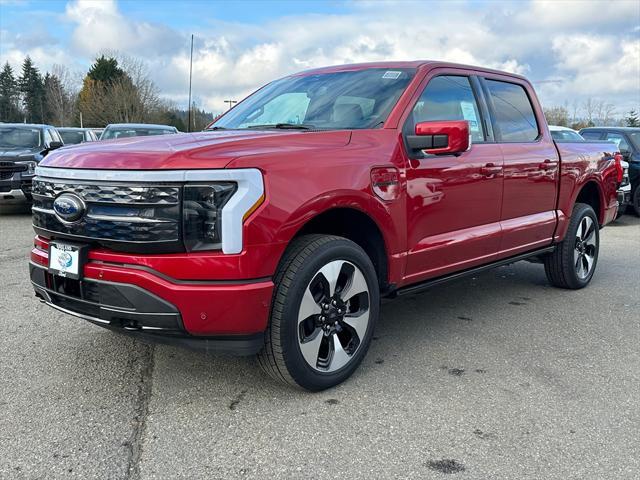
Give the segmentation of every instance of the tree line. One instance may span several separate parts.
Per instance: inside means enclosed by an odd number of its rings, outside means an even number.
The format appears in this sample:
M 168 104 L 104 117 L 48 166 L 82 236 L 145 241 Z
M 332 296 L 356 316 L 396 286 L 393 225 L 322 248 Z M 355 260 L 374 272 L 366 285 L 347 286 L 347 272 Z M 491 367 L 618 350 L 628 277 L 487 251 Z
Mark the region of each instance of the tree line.
M 620 119 L 616 114 L 616 109 L 614 104 L 590 98 L 580 105 L 576 101 L 571 108 L 567 105 L 544 108 L 544 114 L 549 124 L 567 127 L 577 130 L 588 127 L 601 126 L 619 126 L 640 127 L 640 118 L 637 111 L 632 109 Z
M 58 126 L 102 127 L 110 123 L 157 123 L 175 126 L 179 131 L 188 131 L 188 110 L 182 110 L 161 97 L 143 62 L 137 59 L 116 54 L 108 55 L 103 54 L 92 64 L 80 83 L 66 67 L 54 64 L 51 72 L 47 72 L 43 75 L 28 55 L 24 60 L 20 72 L 16 74 L 7 61 L 0 72 L 0 122 L 43 123 Z M 212 119 L 212 115 L 194 105 L 192 107 L 192 120 L 191 131 L 201 131 Z

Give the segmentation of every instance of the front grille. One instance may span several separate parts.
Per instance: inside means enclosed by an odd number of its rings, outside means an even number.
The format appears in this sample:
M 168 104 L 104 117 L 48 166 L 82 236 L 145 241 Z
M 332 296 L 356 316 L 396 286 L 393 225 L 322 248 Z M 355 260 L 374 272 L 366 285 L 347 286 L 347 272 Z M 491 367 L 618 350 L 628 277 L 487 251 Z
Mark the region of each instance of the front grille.
M 5 180 L 13 178 L 14 172 L 10 171 L 0 171 L 0 180 Z
M 177 251 L 182 249 L 180 215 L 181 189 L 179 185 L 161 184 L 145 185 L 121 183 L 115 184 L 84 181 L 78 184 L 60 180 L 37 177 L 32 183 L 33 205 L 33 224 L 37 232 L 49 238 L 67 238 L 95 243 L 120 251 Z M 61 193 L 73 193 L 82 199 L 86 206 L 85 214 L 77 223 L 64 223 L 54 212 L 53 202 Z

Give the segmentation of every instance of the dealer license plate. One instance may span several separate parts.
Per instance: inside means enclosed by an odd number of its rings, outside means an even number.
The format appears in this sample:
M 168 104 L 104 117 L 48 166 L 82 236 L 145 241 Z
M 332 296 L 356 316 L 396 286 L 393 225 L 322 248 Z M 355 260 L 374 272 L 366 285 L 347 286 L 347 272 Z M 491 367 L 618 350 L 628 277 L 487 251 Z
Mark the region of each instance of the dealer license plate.
M 83 262 L 84 260 L 83 256 L 84 246 L 80 245 L 58 242 L 51 242 L 49 253 L 49 269 L 50 273 L 64 277 L 79 279 L 82 273 Z

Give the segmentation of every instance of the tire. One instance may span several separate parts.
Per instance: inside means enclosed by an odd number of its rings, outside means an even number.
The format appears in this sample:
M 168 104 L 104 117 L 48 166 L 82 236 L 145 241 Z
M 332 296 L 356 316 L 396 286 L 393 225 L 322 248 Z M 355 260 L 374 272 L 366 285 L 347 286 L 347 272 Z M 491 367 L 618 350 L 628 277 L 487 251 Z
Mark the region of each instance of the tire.
M 264 349 L 258 354 L 259 365 L 272 377 L 279 381 L 311 391 L 318 391 L 333 387 L 347 379 L 356 369 L 366 354 L 371 341 L 380 306 L 380 293 L 376 272 L 370 259 L 360 246 L 342 237 L 322 235 L 306 235 L 294 240 L 285 253 L 274 279 L 275 286 L 270 321 L 266 332 Z
M 620 217 L 624 215 L 627 209 L 627 205 L 621 205 L 623 206 L 619 206 L 616 217 L 616 220 L 620 218 Z
M 634 194 L 633 193 L 631 204 L 637 216 L 640 216 L 640 185 L 636 187 Z
M 585 287 L 592 279 L 597 263 L 599 248 L 599 226 L 597 217 L 592 206 L 578 202 L 574 207 L 566 235 L 564 240 L 556 246 L 555 250 L 545 258 L 544 262 L 547 279 L 555 287 L 570 289 L 579 289 Z

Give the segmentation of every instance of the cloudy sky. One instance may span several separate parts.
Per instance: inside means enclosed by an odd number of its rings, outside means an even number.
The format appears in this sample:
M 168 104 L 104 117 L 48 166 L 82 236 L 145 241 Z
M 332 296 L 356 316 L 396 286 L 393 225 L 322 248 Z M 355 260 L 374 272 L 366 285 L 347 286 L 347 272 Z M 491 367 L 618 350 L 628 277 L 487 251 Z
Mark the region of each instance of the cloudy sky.
M 186 107 L 190 33 L 195 34 L 193 91 L 198 102 L 214 112 L 225 109 L 224 99 L 239 99 L 268 80 L 310 67 L 386 59 L 438 59 L 498 68 L 525 74 L 534 82 L 545 106 L 582 103 L 589 97 L 616 104 L 619 114 L 640 106 L 640 0 L 478 1 L 280 1 L 66 0 L 0 0 L 0 60 L 17 68 L 28 53 L 43 71 L 59 63 L 84 74 L 97 53 L 114 50 L 144 59 L 163 95 Z

